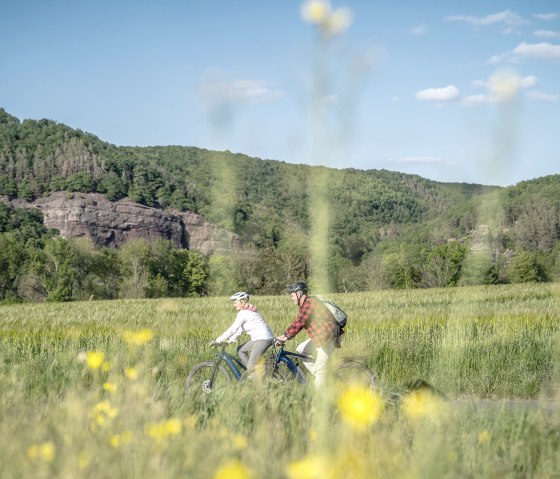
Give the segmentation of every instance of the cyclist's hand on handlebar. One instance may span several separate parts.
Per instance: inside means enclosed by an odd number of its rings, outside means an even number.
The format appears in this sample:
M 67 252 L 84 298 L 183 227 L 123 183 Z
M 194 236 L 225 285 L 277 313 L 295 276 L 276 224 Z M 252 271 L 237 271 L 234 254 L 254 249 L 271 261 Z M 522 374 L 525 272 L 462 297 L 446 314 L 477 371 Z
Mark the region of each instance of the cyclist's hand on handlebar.
M 209 346 L 214 347 L 212 346 L 216 346 L 221 343 L 219 343 L 213 340 L 209 342 Z
M 276 337 L 274 341 L 274 345 L 277 346 L 282 345 L 288 340 L 287 336 L 283 335 L 282 336 Z

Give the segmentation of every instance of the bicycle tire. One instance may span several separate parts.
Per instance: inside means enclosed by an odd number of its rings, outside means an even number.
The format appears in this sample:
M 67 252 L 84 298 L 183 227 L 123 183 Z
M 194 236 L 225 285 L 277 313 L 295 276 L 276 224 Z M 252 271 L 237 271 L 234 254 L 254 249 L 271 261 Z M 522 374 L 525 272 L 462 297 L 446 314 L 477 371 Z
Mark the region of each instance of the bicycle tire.
M 186 380 L 185 387 L 187 394 L 191 394 L 195 393 L 200 394 L 210 394 L 215 388 L 227 384 L 231 381 L 231 378 L 227 371 L 223 366 L 219 365 L 214 379 L 214 383 L 210 384 L 211 379 L 215 368 L 215 363 L 212 361 L 208 361 L 197 365 L 192 368 L 189 373 Z
M 375 389 L 377 385 L 377 379 L 374 373 L 365 365 L 361 363 L 353 361 L 344 361 L 344 360 L 336 366 L 333 372 L 336 387 L 346 387 L 352 385 L 357 385 L 372 389 Z

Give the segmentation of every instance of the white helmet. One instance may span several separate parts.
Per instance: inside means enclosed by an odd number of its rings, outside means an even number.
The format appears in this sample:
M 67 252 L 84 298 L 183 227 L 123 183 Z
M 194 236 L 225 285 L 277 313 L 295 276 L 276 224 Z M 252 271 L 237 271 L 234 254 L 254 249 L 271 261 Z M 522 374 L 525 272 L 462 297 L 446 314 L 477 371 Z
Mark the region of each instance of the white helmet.
M 229 298 L 229 299 L 233 301 L 242 300 L 248 301 L 249 299 L 249 294 L 246 292 L 237 292 Z

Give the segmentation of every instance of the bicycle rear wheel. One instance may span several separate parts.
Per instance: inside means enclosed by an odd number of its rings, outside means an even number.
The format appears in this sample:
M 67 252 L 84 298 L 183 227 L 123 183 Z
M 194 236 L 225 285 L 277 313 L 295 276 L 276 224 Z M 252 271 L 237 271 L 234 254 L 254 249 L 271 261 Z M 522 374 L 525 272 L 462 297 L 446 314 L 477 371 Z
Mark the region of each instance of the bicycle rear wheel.
M 187 394 L 200 396 L 211 393 L 216 389 L 225 386 L 230 382 L 230 376 L 225 368 L 221 365 L 216 369 L 214 361 L 209 361 L 200 364 L 192 368 L 187 377 L 185 386 Z
M 361 386 L 367 388 L 374 389 L 377 383 L 377 379 L 374 373 L 366 365 L 353 361 L 343 361 L 336 366 L 333 372 L 334 383 L 336 388 L 343 388 L 351 385 L 356 386 Z

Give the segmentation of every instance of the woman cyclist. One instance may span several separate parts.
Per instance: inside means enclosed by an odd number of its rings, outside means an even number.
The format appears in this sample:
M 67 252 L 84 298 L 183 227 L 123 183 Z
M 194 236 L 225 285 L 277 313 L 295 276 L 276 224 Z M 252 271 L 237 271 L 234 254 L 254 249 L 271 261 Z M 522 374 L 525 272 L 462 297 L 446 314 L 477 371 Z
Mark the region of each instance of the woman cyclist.
M 264 319 L 255 306 L 249 303 L 249 294 L 246 292 L 237 292 L 229 298 L 237 311 L 236 318 L 231 326 L 211 344 L 227 342 L 234 343 L 244 331 L 250 336 L 250 340 L 246 341 L 237 348 L 238 355 L 247 369 L 248 374 L 253 372 L 259 360 L 274 341 L 274 336 L 269 326 Z

